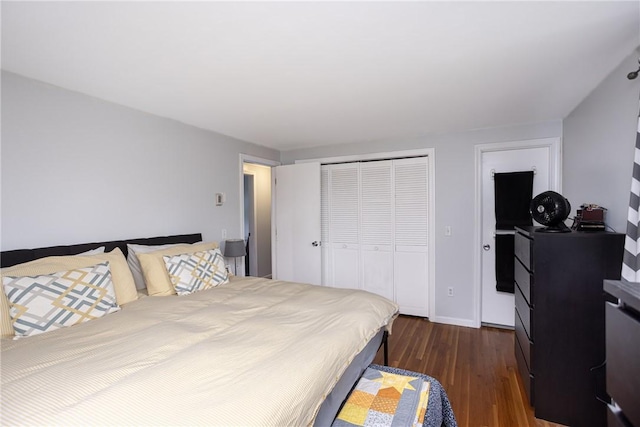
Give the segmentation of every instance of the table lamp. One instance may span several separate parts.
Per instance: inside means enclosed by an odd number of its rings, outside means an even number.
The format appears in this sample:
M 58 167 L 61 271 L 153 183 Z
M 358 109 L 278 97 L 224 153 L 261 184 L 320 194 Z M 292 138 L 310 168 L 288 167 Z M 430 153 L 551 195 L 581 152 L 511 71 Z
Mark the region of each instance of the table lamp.
M 225 257 L 234 258 L 234 274 L 237 275 L 237 257 L 241 257 L 246 256 L 246 250 L 245 243 L 243 239 L 230 239 L 225 241 L 225 245 L 224 254 Z

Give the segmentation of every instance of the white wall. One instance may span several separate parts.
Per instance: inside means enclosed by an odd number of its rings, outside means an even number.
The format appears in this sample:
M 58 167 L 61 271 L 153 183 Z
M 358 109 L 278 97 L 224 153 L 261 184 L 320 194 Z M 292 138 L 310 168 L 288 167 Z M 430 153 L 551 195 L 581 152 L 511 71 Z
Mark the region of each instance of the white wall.
M 385 141 L 297 150 L 282 153 L 282 160 L 284 164 L 292 163 L 296 160 L 372 153 L 425 148 L 435 148 L 435 228 L 436 232 L 435 239 L 435 312 L 429 315 L 434 319 L 451 323 L 466 325 L 473 325 L 473 288 L 474 284 L 473 265 L 474 246 L 474 209 L 475 177 L 474 148 L 476 144 L 513 141 L 561 136 L 562 126 L 560 121 L 544 123 L 439 135 L 431 135 L 411 140 Z M 444 230 L 447 225 L 452 227 L 452 236 L 444 237 Z M 447 297 L 447 289 L 450 285 L 455 288 L 454 297 Z
M 625 233 L 634 151 L 638 121 L 638 104 L 640 92 L 640 77 L 634 80 L 629 80 L 625 77 L 629 72 L 637 70 L 640 52 L 633 52 L 590 94 L 584 99 L 564 121 L 564 194 L 572 204 L 573 211 L 584 203 L 595 203 L 607 208 L 606 221 L 616 231 Z
M 4 72 L 2 76 L 1 215 L 1 250 L 202 231 L 205 240 L 220 240 L 220 230 L 226 228 L 230 236 L 240 236 L 238 156 L 240 152 L 264 158 L 279 160 L 276 151 L 99 100 Z M 625 74 L 637 68 L 637 54 L 632 54 L 567 117 L 563 125 L 561 121 L 422 137 L 410 140 L 386 141 L 289 151 L 280 155 L 284 164 L 305 159 L 434 147 L 436 160 L 436 313 L 431 315 L 463 324 L 473 320 L 473 256 L 474 150 L 476 144 L 563 136 L 563 192 L 575 207 L 584 202 L 598 203 L 609 208 L 608 223 L 624 233 L 637 115 L 640 80 L 628 81 Z M 221 207 L 216 207 L 212 196 L 217 192 L 226 192 L 228 201 Z M 443 228 L 452 225 L 453 235 L 445 238 Z M 446 288 L 455 287 L 455 297 L 446 297 Z
M 2 71 L 1 190 L 1 250 L 184 233 L 202 232 L 205 240 L 220 240 L 223 227 L 232 236 L 240 236 L 239 187 L 239 154 L 243 153 L 274 160 L 279 158 L 279 152 L 252 144 L 55 87 Z M 214 195 L 217 191 L 226 193 L 228 201 L 221 207 L 215 207 Z

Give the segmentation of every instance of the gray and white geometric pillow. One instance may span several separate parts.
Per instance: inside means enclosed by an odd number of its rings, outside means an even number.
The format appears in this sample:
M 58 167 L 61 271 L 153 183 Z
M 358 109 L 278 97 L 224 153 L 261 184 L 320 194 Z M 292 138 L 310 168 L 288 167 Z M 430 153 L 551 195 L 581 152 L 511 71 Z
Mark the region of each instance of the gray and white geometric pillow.
M 185 295 L 202 290 L 211 288 L 229 282 L 228 277 L 223 256 L 219 249 L 214 249 L 188 254 L 183 254 L 171 256 L 162 256 L 171 281 L 178 295 Z
M 100 317 L 120 310 L 116 298 L 108 261 L 93 266 L 55 273 L 48 275 L 16 277 L 6 276 L 2 277 L 4 290 L 10 304 L 10 314 L 16 338 L 34 335 L 77 324 Z

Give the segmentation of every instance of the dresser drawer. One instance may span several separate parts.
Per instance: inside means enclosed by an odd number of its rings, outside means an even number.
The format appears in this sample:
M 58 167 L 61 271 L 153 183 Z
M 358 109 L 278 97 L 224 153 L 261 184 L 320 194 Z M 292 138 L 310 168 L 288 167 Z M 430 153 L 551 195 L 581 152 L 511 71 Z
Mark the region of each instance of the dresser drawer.
M 640 408 L 638 404 L 640 397 L 640 341 L 640 319 L 637 313 L 627 312 L 610 303 L 605 303 L 606 332 L 606 351 L 607 365 L 606 374 L 607 392 L 619 406 L 633 425 L 640 426 Z
M 523 383 L 526 393 L 529 398 L 529 402 L 531 406 L 534 406 L 534 377 L 529 371 L 525 361 L 523 351 L 516 336 L 515 343 L 515 353 L 518 371 Z
M 529 338 L 519 314 L 517 310 L 515 312 L 515 334 L 520 346 L 527 368 L 530 373 L 535 373 L 534 367 L 532 361 L 531 355 L 533 350 L 533 342 Z
M 522 292 L 522 293 L 528 304 L 533 306 L 533 293 L 534 277 L 516 257 L 514 264 L 514 274 L 515 282 Z
M 533 271 L 532 248 L 533 241 L 524 235 L 516 231 L 514 241 L 514 251 L 515 255 L 520 261 L 529 271 Z
M 532 320 L 534 312 L 528 304 L 518 284 L 517 283 L 514 291 L 515 295 L 515 301 L 516 315 L 520 320 L 523 326 L 525 332 L 527 336 L 531 341 L 535 342 L 534 332 L 532 328 L 533 322 Z

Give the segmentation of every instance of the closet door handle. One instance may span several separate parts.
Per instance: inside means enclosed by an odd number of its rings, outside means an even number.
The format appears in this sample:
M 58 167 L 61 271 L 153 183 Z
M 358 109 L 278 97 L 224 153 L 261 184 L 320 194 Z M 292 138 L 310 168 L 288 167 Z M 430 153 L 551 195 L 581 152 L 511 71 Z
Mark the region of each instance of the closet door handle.
M 485 244 L 484 246 L 483 244 L 483 248 L 485 251 L 489 251 L 491 247 L 489 244 Z

